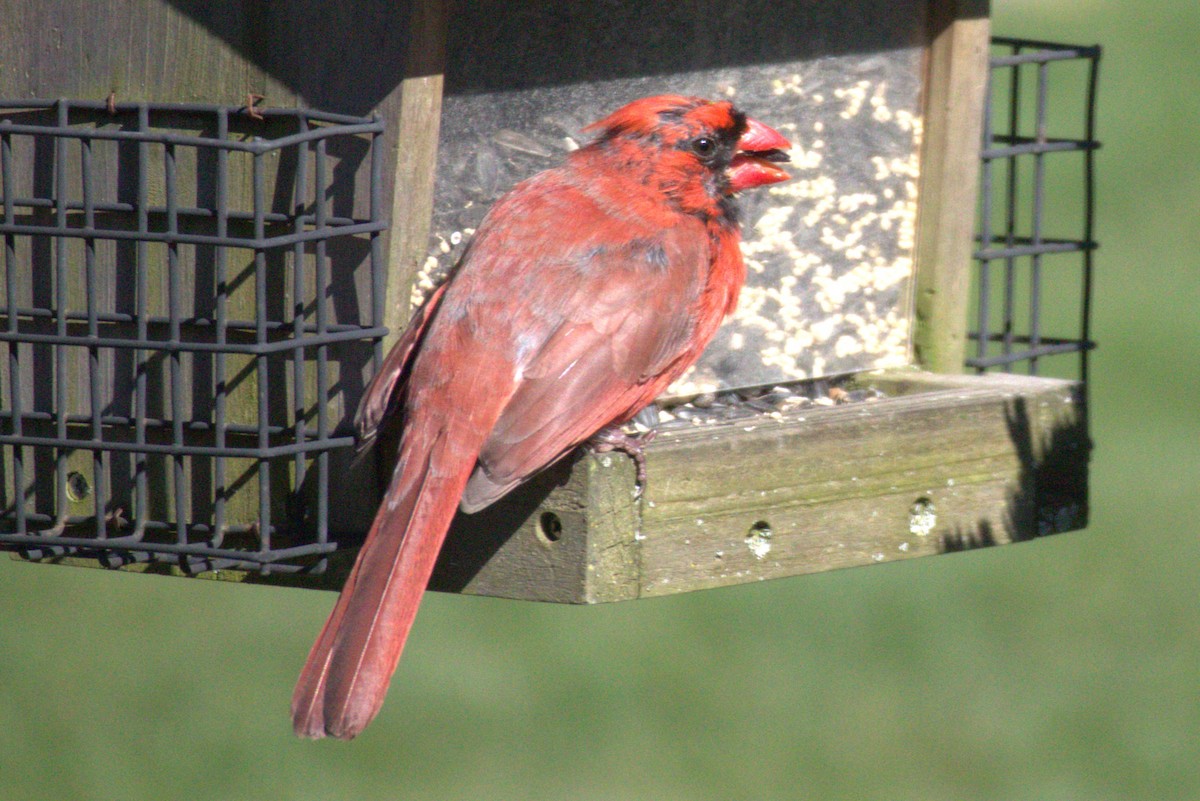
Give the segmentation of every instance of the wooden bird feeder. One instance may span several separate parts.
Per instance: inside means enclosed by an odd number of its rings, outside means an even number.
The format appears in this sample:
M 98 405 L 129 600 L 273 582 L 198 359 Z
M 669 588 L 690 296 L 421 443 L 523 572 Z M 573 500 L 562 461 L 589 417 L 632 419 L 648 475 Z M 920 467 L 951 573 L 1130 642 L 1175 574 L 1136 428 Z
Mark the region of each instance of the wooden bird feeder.
M 6 365 L 0 392 L 0 543 L 29 559 L 337 589 L 379 501 L 371 460 L 354 463 L 346 424 L 382 350 L 464 247 L 490 204 L 517 181 L 551 165 L 587 139 L 581 128 L 627 100 L 664 92 L 729 98 L 794 141 L 792 181 L 741 199 L 748 281 L 739 310 L 695 369 L 672 390 L 676 406 L 647 452 L 649 479 L 639 500 L 631 462 L 620 454 L 575 454 L 482 513 L 457 519 L 430 587 L 447 591 L 574 603 L 631 599 L 1024 540 L 1085 526 L 1088 442 L 1082 382 L 1003 373 L 964 374 L 1015 335 L 990 333 L 971 265 L 1040 254 L 1045 232 L 978 242 L 981 164 L 1007 155 L 984 144 L 990 49 L 988 3 L 971 0 L 848 0 L 844 2 L 452 3 L 442 0 L 335 5 L 308 0 L 220 5 L 134 0 L 97 16 L 61 0 L 43 0 L 0 33 L 0 141 L 5 282 L 0 299 Z M 1039 354 L 1087 348 L 1086 333 L 1075 342 L 1016 336 Z M 1014 131 L 1001 145 L 1053 149 Z M 968 315 L 985 323 L 971 342 Z M 1072 252 L 1091 252 L 1090 231 Z

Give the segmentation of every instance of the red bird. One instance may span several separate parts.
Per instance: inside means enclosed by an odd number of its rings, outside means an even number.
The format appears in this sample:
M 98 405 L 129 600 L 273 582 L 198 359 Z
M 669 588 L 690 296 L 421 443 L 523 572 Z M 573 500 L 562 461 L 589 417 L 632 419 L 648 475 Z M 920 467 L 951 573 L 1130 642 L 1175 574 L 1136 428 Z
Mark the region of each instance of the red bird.
M 360 439 L 369 440 L 398 417 L 404 422 L 398 460 L 383 501 L 344 588 L 301 673 L 292 700 L 293 727 L 299 736 L 352 738 L 364 729 L 379 709 L 455 510 L 478 511 L 585 442 L 637 450 L 618 430 L 697 360 L 725 316 L 734 310 L 745 275 L 732 193 L 789 178 L 773 161 L 785 161 L 790 144 L 781 134 L 741 113 L 730 103 L 667 94 L 634 101 L 586 129 L 597 134 L 594 142 L 568 155 L 565 163 L 519 184 L 492 207 L 453 274 L 417 313 L 367 389 L 355 417 Z

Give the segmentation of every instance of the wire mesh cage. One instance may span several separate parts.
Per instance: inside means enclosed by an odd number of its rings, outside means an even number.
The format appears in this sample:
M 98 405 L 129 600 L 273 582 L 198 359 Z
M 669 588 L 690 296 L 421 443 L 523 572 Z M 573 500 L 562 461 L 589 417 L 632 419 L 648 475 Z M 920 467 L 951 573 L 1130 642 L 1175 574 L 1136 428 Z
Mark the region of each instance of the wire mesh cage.
M 321 570 L 329 550 L 330 457 L 353 443 L 337 426 L 360 389 L 363 369 L 377 353 L 383 328 L 382 121 L 294 109 L 255 109 L 200 105 L 25 100 L 0 103 L 0 182 L 4 283 L 0 291 L 0 338 L 7 352 L 0 393 L 0 545 L 34 558 L 86 555 L 112 567 L 136 562 L 167 563 L 191 572 L 234 568 L 269 573 Z
M 1088 352 L 1095 347 L 1089 335 L 1094 253 L 1097 247 L 1094 237 L 1094 155 L 1099 146 L 1095 136 L 1098 67 L 1101 53 L 1099 46 L 1075 46 L 1020 39 L 994 38 L 986 103 L 982 152 L 980 207 L 974 319 L 974 353 L 965 363 L 980 373 L 993 369 L 1038 373 L 1045 358 L 1075 354 L 1078 360 L 1073 375 L 1086 383 Z

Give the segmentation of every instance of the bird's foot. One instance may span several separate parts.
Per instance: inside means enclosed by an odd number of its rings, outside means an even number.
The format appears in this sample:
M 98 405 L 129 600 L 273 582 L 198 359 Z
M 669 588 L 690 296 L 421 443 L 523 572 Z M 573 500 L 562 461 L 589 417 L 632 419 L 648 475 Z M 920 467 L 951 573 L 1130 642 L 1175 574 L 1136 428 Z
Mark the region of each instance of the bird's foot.
M 258 107 L 258 104 L 265 100 L 264 96 L 260 94 L 249 92 L 246 96 L 246 113 L 252 118 L 256 120 L 261 121 L 265 119 Z
M 644 446 L 655 438 L 657 431 L 652 429 L 643 433 L 633 435 L 626 433 L 620 426 L 610 426 L 600 430 L 585 443 L 596 453 L 619 451 L 628 455 L 634 461 L 636 472 L 636 480 L 635 499 L 640 499 L 644 491 L 647 480 L 647 475 Z

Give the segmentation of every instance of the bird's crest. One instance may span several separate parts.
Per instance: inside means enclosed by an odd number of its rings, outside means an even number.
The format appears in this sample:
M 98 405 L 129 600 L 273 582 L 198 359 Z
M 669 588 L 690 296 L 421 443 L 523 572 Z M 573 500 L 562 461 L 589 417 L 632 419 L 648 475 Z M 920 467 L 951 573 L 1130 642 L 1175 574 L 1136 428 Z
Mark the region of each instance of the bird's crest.
M 745 125 L 743 115 L 736 111 L 730 101 L 709 101 L 702 98 L 679 95 L 657 95 L 636 100 L 621 107 L 602 119 L 585 127 L 584 132 L 597 132 L 603 137 L 611 137 L 623 134 L 646 136 L 661 130 L 663 123 L 685 121 L 699 128 L 716 131 L 730 129 L 736 134 L 740 134 Z

